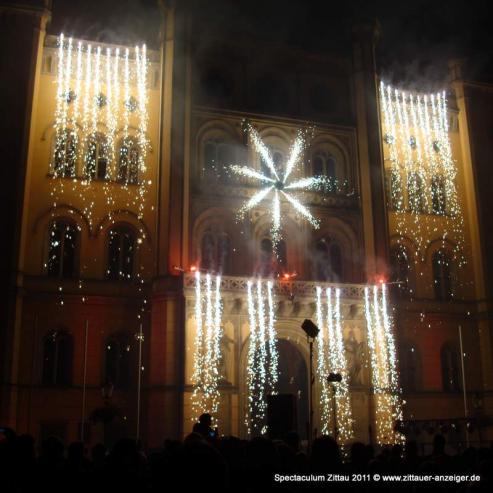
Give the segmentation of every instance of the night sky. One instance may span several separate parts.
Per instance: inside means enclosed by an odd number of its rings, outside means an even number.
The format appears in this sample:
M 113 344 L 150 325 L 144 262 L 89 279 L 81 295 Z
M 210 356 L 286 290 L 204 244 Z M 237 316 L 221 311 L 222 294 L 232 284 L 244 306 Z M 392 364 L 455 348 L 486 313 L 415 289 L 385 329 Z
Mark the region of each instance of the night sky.
M 282 44 L 314 52 L 331 52 L 349 49 L 351 27 L 355 22 L 377 18 L 381 26 L 381 38 L 377 48 L 378 72 L 387 80 L 403 84 L 433 85 L 446 80 L 447 60 L 451 58 L 464 58 L 468 59 L 467 78 L 493 82 L 493 62 L 492 58 L 493 32 L 487 2 L 474 0 L 466 2 L 435 0 L 416 0 L 409 2 L 382 0 L 373 2 L 360 0 L 323 1 L 295 0 L 191 0 L 192 7 L 200 20 L 193 33 L 205 44 L 209 36 L 221 34 L 246 40 L 264 41 L 270 44 Z M 159 19 L 155 0 L 53 0 L 53 17 L 50 32 L 57 35 L 62 30 L 67 34 L 94 40 L 126 44 L 144 41 L 151 47 L 156 47 Z

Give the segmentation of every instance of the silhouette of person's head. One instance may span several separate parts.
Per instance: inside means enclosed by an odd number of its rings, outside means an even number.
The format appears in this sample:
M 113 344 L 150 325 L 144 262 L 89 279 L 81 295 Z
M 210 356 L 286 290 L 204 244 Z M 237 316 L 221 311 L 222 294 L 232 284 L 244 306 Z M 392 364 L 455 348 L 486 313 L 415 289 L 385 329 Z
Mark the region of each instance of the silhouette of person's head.
M 74 442 L 69 445 L 67 452 L 67 457 L 70 462 L 74 462 L 74 463 L 82 461 L 84 458 L 84 453 L 85 451 L 83 442 Z
M 33 460 L 36 454 L 35 451 L 35 440 L 31 435 L 23 434 L 18 437 L 15 444 L 16 452 L 18 457 L 22 460 Z
M 351 447 L 350 454 L 351 462 L 354 467 L 362 469 L 367 464 L 368 456 L 365 444 L 358 442 L 354 442 Z
M 311 454 L 311 462 L 313 470 L 320 471 L 324 469 L 335 470 L 339 468 L 341 464 L 341 459 L 339 447 L 336 441 L 331 436 L 321 436 L 316 438 L 313 442 Z
M 290 431 L 286 434 L 285 441 L 295 452 L 298 452 L 300 448 L 300 438 L 297 432 L 295 431 Z
M 210 414 L 208 413 L 203 413 L 199 418 L 199 423 L 204 426 L 211 426 L 212 422 L 212 418 Z
M 103 443 L 99 443 L 95 445 L 94 445 L 91 450 L 91 455 L 93 462 L 97 464 L 103 464 L 107 453 L 107 450 Z
M 51 436 L 43 440 L 42 444 L 41 455 L 46 459 L 50 461 L 59 461 L 63 459 L 64 446 L 60 439 L 53 436 Z

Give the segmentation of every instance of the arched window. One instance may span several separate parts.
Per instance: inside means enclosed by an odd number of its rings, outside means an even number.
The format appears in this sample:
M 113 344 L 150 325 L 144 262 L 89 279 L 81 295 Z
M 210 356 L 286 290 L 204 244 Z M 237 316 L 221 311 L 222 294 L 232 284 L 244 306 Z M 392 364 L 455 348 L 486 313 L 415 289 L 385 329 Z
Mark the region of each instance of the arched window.
M 93 135 L 88 138 L 86 149 L 85 164 L 85 168 L 86 176 L 91 179 L 104 180 L 111 178 L 108 174 L 109 146 L 106 137 L 98 132 L 97 134 Z
M 235 164 L 236 156 L 234 145 L 213 139 L 209 139 L 204 144 L 203 153 L 203 166 L 204 174 L 207 178 L 225 180 L 228 176 L 228 170 L 230 165 Z
M 109 337 L 105 342 L 105 359 L 104 363 L 105 375 L 105 384 L 111 383 L 117 389 L 126 389 L 130 387 L 133 382 L 133 374 L 137 372 L 137 368 L 134 361 L 134 350 L 133 340 L 129 334 L 123 333 L 119 333 Z
M 314 275 L 316 280 L 324 282 L 338 282 L 342 280 L 343 276 L 343 260 L 342 251 L 339 244 L 330 238 L 322 238 L 315 243 L 313 256 L 314 256 L 313 264 L 314 270 Z
M 275 150 L 272 154 L 272 158 L 274 166 L 275 169 L 279 176 L 282 176 L 283 167 L 283 163 L 284 159 L 283 154 L 279 151 Z
M 388 206 L 390 210 L 399 210 L 402 206 L 402 183 L 400 174 L 398 170 L 392 169 L 388 169 L 386 174 L 387 188 L 387 200 Z
M 223 177 L 227 175 L 228 167 L 235 163 L 235 151 L 234 147 L 230 144 L 223 143 L 219 143 L 217 147 L 217 159 L 221 174 Z
M 330 262 L 328 250 L 328 245 L 325 239 L 321 239 L 316 242 L 314 252 L 314 264 L 315 276 L 316 280 L 324 282 L 328 280 L 329 274 L 329 270 Z
M 424 195 L 423 182 L 421 177 L 418 172 L 413 172 L 408 175 L 408 196 L 409 208 L 412 212 L 417 213 L 424 213 Z
M 270 155 L 275 169 L 279 176 L 282 176 L 283 168 L 284 157 L 281 151 L 275 149 L 271 146 L 267 146 Z M 268 177 L 273 177 L 273 174 L 270 168 L 262 156 L 260 159 L 260 170 L 262 174 Z
M 204 172 L 207 174 L 217 171 L 217 143 L 214 141 L 207 141 L 204 145 L 204 151 L 203 162 Z
M 67 129 L 63 130 L 60 130 L 55 137 L 55 140 L 53 152 L 53 159 L 52 163 L 54 174 L 59 177 L 75 177 L 76 173 L 76 168 L 78 148 L 78 138 L 77 134 L 74 130 Z
M 269 238 L 263 238 L 260 243 L 260 270 L 259 274 L 263 277 L 268 277 L 274 274 L 274 250 L 272 240 Z
M 137 142 L 134 139 L 128 138 L 122 142 L 120 149 L 118 176 L 119 181 L 126 183 L 133 184 L 138 183 L 139 175 L 139 147 Z
M 72 380 L 73 343 L 73 337 L 64 331 L 52 331 L 43 338 L 43 354 L 42 377 L 42 383 L 46 385 L 70 385 Z
M 314 176 L 323 176 L 324 174 L 324 160 L 322 156 L 318 154 L 314 156 L 313 161 L 313 172 Z
M 286 272 L 288 268 L 287 259 L 287 249 L 286 242 L 283 240 L 279 240 L 276 251 L 277 251 L 277 258 L 278 270 L 281 272 Z
M 224 274 L 228 274 L 230 270 L 231 253 L 231 249 L 230 240 L 228 234 L 223 233 L 218 236 L 217 253 L 217 272 Z
M 202 236 L 200 258 L 200 265 L 203 270 L 224 274 L 230 273 L 231 263 L 231 242 L 229 236 L 225 233 L 214 233 L 210 231 L 206 231 Z
M 108 279 L 118 280 L 128 280 L 132 278 L 133 273 L 135 246 L 135 234 L 131 228 L 124 226 L 118 226 L 109 230 L 108 237 L 108 261 L 106 274 Z
M 313 157 L 312 161 L 313 165 L 313 172 L 314 176 L 319 176 L 328 178 L 330 180 L 335 182 L 336 178 L 336 161 L 335 157 L 328 153 L 324 152 L 317 152 Z
M 202 236 L 201 247 L 201 268 L 209 271 L 214 270 L 215 264 L 215 239 L 213 233 L 207 232 Z
M 432 257 L 435 297 L 439 300 L 449 300 L 453 297 L 451 268 L 451 259 L 449 254 L 443 250 L 437 250 Z
M 392 248 L 390 255 L 390 265 L 391 269 L 390 276 L 392 284 L 392 288 L 396 295 L 402 297 L 408 295 L 410 291 L 410 260 L 406 249 L 401 245 Z
M 332 242 L 330 246 L 330 262 L 332 274 L 332 281 L 337 282 L 342 280 L 343 269 L 342 264 L 342 254 L 340 246 L 336 243 Z
M 76 264 L 76 255 L 78 239 L 78 232 L 76 227 L 71 221 L 64 219 L 58 219 L 51 224 L 49 235 L 49 247 L 48 254 L 47 271 L 50 276 L 69 278 L 75 276 Z
M 272 173 L 272 172 L 266 161 L 265 161 L 263 157 L 260 157 L 260 172 L 265 176 L 270 177 Z
M 446 200 L 445 185 L 445 181 L 443 177 L 438 175 L 432 177 L 431 189 L 432 205 L 432 209 L 435 214 L 439 214 L 443 215 L 446 211 Z
M 419 353 L 414 345 L 404 345 L 400 354 L 401 370 L 401 383 L 405 392 L 416 391 L 420 385 L 421 365 Z
M 442 386 L 445 391 L 452 392 L 460 391 L 461 387 L 460 378 L 461 378 L 460 365 L 460 355 L 458 350 L 452 344 L 444 344 L 441 349 Z

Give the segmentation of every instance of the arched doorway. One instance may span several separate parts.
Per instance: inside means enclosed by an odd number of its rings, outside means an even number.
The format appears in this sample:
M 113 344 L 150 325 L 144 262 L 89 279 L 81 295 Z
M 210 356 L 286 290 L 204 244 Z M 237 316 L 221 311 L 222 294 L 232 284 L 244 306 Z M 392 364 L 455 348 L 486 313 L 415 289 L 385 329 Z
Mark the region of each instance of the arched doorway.
M 297 424 L 297 430 L 300 438 L 307 439 L 308 406 L 308 372 L 307 365 L 303 356 L 299 349 L 290 341 L 286 339 L 278 339 L 278 352 L 279 356 L 278 363 L 279 372 L 278 391 L 279 394 L 290 394 L 294 395 L 296 404 Z

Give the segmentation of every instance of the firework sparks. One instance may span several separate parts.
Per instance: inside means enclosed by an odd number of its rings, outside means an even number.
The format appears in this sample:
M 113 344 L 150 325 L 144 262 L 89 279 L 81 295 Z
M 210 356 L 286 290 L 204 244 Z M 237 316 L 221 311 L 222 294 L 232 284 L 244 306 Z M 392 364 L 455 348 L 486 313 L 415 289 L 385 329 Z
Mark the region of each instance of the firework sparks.
M 389 177 L 388 201 L 397 234 L 398 243 L 402 244 L 405 238 L 411 239 L 416 245 L 416 253 L 413 257 L 416 268 L 423 268 L 426 251 L 431 241 L 437 239 L 441 241 L 443 248 L 451 247 L 454 259 L 460 268 L 467 262 L 464 253 L 464 217 L 456 178 L 458 171 L 457 165 L 453 159 L 448 126 L 448 112 L 446 94 L 442 92 L 427 95 L 401 91 L 381 82 L 380 87 L 380 101 L 386 160 L 386 171 Z
M 250 280 L 247 285 L 248 291 L 248 309 L 250 329 L 250 338 L 247 367 L 248 405 L 245 421 L 249 435 L 256 435 L 265 434 L 267 430 L 266 420 L 267 408 L 267 395 L 277 394 L 278 370 L 278 360 L 277 337 L 275 314 L 275 301 L 273 291 L 273 283 L 257 280 L 256 284 Z
M 194 391 L 192 397 L 193 420 L 196 421 L 202 413 L 207 412 L 211 414 L 217 424 L 220 400 L 219 383 L 221 378 L 220 369 L 221 350 L 220 345 L 222 334 L 222 318 L 221 277 L 216 275 L 214 288 L 214 280 L 209 273 L 203 278 L 198 270 L 195 274 L 195 319 L 196 325 L 193 376 Z
M 280 240 L 281 234 L 282 213 L 281 208 L 281 199 L 290 206 L 316 229 L 320 228 L 320 222 L 300 200 L 290 192 L 295 191 L 319 190 L 325 188 L 331 188 L 332 184 L 328 178 L 320 176 L 307 177 L 290 181 L 289 178 L 299 163 L 305 146 L 305 133 L 299 130 L 292 146 L 284 170 L 277 168 L 269 150 L 254 127 L 248 124 L 247 129 L 255 151 L 260 155 L 267 168 L 264 173 L 258 171 L 247 166 L 232 165 L 230 168 L 235 174 L 258 181 L 264 187 L 252 196 L 239 210 L 240 217 L 264 200 L 270 200 L 272 221 L 271 232 L 274 243 Z

